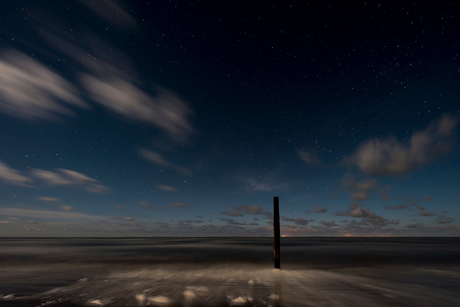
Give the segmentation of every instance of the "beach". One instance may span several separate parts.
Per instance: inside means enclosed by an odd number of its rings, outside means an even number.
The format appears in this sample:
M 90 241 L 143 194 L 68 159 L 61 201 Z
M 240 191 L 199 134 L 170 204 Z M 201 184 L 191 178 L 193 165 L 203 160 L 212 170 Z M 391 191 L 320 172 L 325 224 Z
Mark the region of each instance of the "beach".
M 2 238 L 0 250 L 0 271 L 2 278 L 0 285 L 0 306 L 437 306 L 460 306 L 460 246 L 458 238 L 281 238 L 281 270 L 273 269 L 273 238 Z

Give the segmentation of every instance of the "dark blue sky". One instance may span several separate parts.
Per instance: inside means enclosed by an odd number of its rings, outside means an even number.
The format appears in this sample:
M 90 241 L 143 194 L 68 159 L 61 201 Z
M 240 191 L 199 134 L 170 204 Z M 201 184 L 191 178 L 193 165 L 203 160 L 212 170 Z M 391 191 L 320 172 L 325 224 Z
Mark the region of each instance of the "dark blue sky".
M 460 153 L 457 141 L 459 115 L 459 15 L 457 3 L 439 3 L 338 1 L 317 3 L 269 1 L 243 3 L 226 1 L 193 1 L 186 3 L 163 1 L 77 1 L 26 1 L 1 3 L 0 10 L 0 236 L 210 236 L 271 235 L 272 196 L 280 196 L 282 235 L 293 236 L 458 236 L 460 232 Z

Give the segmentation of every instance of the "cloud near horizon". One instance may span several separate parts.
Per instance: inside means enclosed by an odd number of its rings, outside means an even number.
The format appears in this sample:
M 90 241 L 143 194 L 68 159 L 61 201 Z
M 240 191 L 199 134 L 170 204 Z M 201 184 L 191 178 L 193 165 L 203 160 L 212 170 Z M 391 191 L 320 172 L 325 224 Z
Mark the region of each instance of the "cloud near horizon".
M 240 212 L 238 212 L 230 210 L 226 210 L 226 211 L 220 213 L 223 214 L 230 216 L 235 217 L 243 216 L 244 215 Z
M 335 215 L 340 216 L 348 216 L 356 218 L 362 218 L 362 222 L 375 226 L 382 227 L 390 225 L 398 225 L 400 220 L 390 220 L 376 214 L 369 209 L 363 209 L 360 205 L 356 203 L 352 203 L 347 211 L 336 212 Z
M 288 222 L 292 222 L 296 224 L 296 225 L 303 226 L 307 226 L 309 222 L 309 221 L 303 218 L 299 217 L 295 219 L 283 216 L 281 216 L 281 220 Z
M 96 219 L 106 219 L 107 217 L 103 216 L 89 215 L 80 213 L 72 212 L 63 208 L 64 212 L 59 211 L 39 210 L 28 209 L 18 208 L 0 208 L 0 215 L 18 217 L 26 218 L 31 219 L 59 220 L 67 220 Z
M 241 205 L 233 208 L 237 211 L 239 211 L 248 214 L 255 214 L 255 215 L 259 214 L 263 214 L 265 210 L 261 207 L 254 204 L 250 204 L 252 205 Z
M 344 158 L 343 163 L 351 165 L 357 165 L 360 170 L 366 174 L 391 176 L 407 173 L 442 156 L 451 152 L 455 144 L 454 132 L 457 126 L 459 118 L 449 115 L 444 115 L 441 119 L 432 123 L 424 130 L 414 133 L 407 143 L 399 142 L 396 138 L 380 139 L 372 139 L 360 145 L 356 152 L 350 157 Z

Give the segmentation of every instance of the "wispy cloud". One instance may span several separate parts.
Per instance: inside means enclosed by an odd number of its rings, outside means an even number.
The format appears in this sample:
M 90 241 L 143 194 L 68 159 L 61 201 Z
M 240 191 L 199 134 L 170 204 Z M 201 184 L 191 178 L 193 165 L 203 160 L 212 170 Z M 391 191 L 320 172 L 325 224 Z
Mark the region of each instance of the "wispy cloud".
M 21 172 L 11 168 L 6 164 L 1 161 L 0 162 L 0 180 L 1 180 L 9 184 L 20 186 L 29 187 L 31 186 L 28 183 L 32 180 L 24 175 L 23 176 Z M 1 71 L 0 74 L 1 76 Z
M 357 182 L 355 178 L 352 174 L 345 174 L 342 180 L 342 183 L 347 190 L 351 192 L 350 196 L 350 200 L 355 201 L 362 201 L 367 200 L 369 195 L 370 191 L 378 186 L 378 181 L 374 179 L 361 182 Z
M 135 21 L 133 17 L 125 10 L 118 4 L 113 1 L 109 0 L 100 0 L 96 1 L 86 0 L 80 0 L 87 8 L 93 11 L 100 16 L 113 24 L 126 28 L 132 28 L 136 26 Z
M 146 201 L 139 201 L 139 205 L 146 207 L 150 206 L 148 205 L 150 204 Z
M 89 93 L 91 99 L 112 111 L 131 119 L 135 119 L 150 123 L 155 125 L 175 138 L 182 139 L 193 130 L 187 119 L 192 110 L 173 92 L 162 89 L 155 97 L 147 94 L 134 84 L 116 75 L 95 77 L 91 75 L 83 74 L 81 78 L 82 83 Z M 109 67 L 106 71 L 110 71 Z
M 326 227 L 335 227 L 340 226 L 334 221 L 320 221 L 320 224 Z
M 61 210 L 68 211 L 70 211 L 74 209 L 72 206 L 67 205 L 63 205 L 59 208 L 61 208 Z
M 155 152 L 148 150 L 144 148 L 139 148 L 139 153 L 143 158 L 160 166 L 173 169 L 177 171 L 179 173 L 187 176 L 191 175 L 191 171 L 188 169 L 184 167 L 180 166 L 178 166 L 170 162 L 165 158 L 161 155 Z
M 172 201 L 171 206 L 178 208 L 182 208 L 182 209 L 190 207 L 189 206 L 189 205 L 183 202 L 173 202 Z
M 424 210 L 424 208 L 423 206 L 419 204 L 418 200 L 415 199 L 411 197 L 408 197 L 404 198 L 404 196 L 398 196 L 398 199 L 404 199 L 404 204 L 392 205 L 387 205 L 383 206 L 384 209 L 397 210 L 405 209 L 413 207 L 415 207 L 419 210 Z
M 155 187 L 159 190 L 161 190 L 171 192 L 176 192 L 179 190 L 175 188 L 170 186 L 163 185 L 159 185 Z
M 43 180 L 45 184 L 52 186 L 65 185 L 69 185 L 73 183 L 69 180 L 65 179 L 61 174 L 50 171 L 38 169 L 32 169 L 32 174 L 35 178 Z
M 249 177 L 238 177 L 238 179 L 244 183 L 247 187 L 248 188 L 250 188 L 255 191 L 259 191 L 268 192 L 281 189 L 286 188 L 287 184 L 276 183 L 271 177 L 257 179 Z
M 167 211 L 168 209 L 168 207 L 166 206 L 156 206 L 150 205 L 150 203 L 146 201 L 139 201 L 139 204 L 144 207 L 145 207 L 150 210 L 155 211 Z
M 335 214 L 338 216 L 348 216 L 356 218 L 362 218 L 362 222 L 370 224 L 374 226 L 382 227 L 390 225 L 398 225 L 400 220 L 390 220 L 376 214 L 369 209 L 363 209 L 358 203 L 352 203 L 347 211 L 336 212 Z
M 68 107 L 88 108 L 87 104 L 79 98 L 77 89 L 66 80 L 37 61 L 17 51 L 10 51 L 0 55 L 0 111 L 16 117 L 31 119 L 37 119 L 56 120 L 62 115 L 72 115 L 75 113 Z
M 351 193 L 350 198 L 350 200 L 355 201 L 362 201 L 366 200 L 368 195 L 367 196 L 367 191 L 361 191 L 359 192 L 355 192 Z
M 436 214 L 429 212 L 425 210 L 423 210 L 419 212 L 419 215 L 422 216 L 426 217 L 431 216 L 436 216 Z
M 305 151 L 306 150 L 302 150 L 298 149 L 297 152 L 298 157 L 310 167 L 327 167 L 327 165 L 321 161 L 319 157 L 314 153 Z
M 131 217 L 115 217 L 112 219 L 116 220 L 125 221 L 135 221 L 137 220 Z
M 42 201 L 49 202 L 58 202 L 59 200 L 58 198 L 52 197 L 37 197 L 37 199 Z
M 406 209 L 412 206 L 408 204 L 400 204 L 398 205 L 387 205 L 383 206 L 384 209 L 393 210 L 399 210 Z
M 81 32 L 73 31 L 70 37 L 66 31 L 56 29 L 56 24 L 51 24 L 46 21 L 40 22 L 47 29 L 39 29 L 42 36 L 60 53 L 65 55 L 69 60 L 78 62 L 82 67 L 81 71 L 76 73 L 82 89 L 90 100 L 130 121 L 134 120 L 152 124 L 167 134 L 168 139 L 180 142 L 185 141 L 194 130 L 190 118 L 193 113 L 187 102 L 176 93 L 161 87 L 152 88 L 145 87 L 144 82 L 138 79 L 138 74 L 131 60 L 125 53 L 103 39 L 89 31 Z M 83 3 L 108 20 L 124 26 L 134 24 L 132 17 L 112 1 L 106 0 L 99 1 L 96 5 L 94 1 L 82 0 Z
M 42 180 L 46 184 L 52 186 L 68 185 L 77 186 L 82 188 L 88 192 L 97 194 L 102 193 L 106 193 L 109 189 L 105 186 L 101 184 L 98 180 L 91 178 L 81 173 L 74 171 L 66 169 L 58 169 L 60 173 L 44 170 L 38 169 L 32 169 L 32 175 L 36 178 Z
M 388 185 L 386 186 L 380 187 L 378 190 L 379 197 L 383 200 L 385 201 L 389 200 L 391 196 L 388 193 L 391 191 L 392 187 Z
M 309 221 L 300 217 L 299 217 L 295 219 L 283 216 L 282 215 L 281 220 L 288 222 L 293 222 L 297 225 L 303 226 L 307 226 L 309 222 Z
M 315 213 L 324 213 L 328 211 L 329 210 L 321 206 L 316 206 L 315 209 Z
M 238 222 L 233 219 L 231 219 L 220 217 L 219 219 L 222 221 L 226 222 L 230 225 L 235 225 L 244 226 L 248 224 L 243 222 Z
M 234 217 L 242 216 L 244 215 L 240 212 L 232 211 L 233 210 L 228 210 L 220 213 L 223 214 Z
M 439 215 L 436 220 L 436 223 L 439 224 L 447 224 L 452 223 L 455 219 L 451 217 L 447 217 L 443 215 Z
M 361 144 L 354 154 L 343 161 L 347 164 L 355 164 L 363 172 L 368 174 L 383 175 L 397 175 L 409 172 L 446 154 L 451 152 L 455 145 L 454 132 L 458 123 L 458 118 L 450 115 L 446 115 L 439 120 L 429 125 L 425 130 L 414 133 L 408 143 L 402 143 L 394 138 L 384 139 L 373 139 Z
M 57 211 L 39 210 L 16 208 L 0 208 L 0 215 L 10 216 L 17 217 L 21 217 L 31 219 L 59 220 L 77 220 L 86 219 L 84 220 L 90 219 L 94 220 L 95 219 L 104 219 L 107 217 L 100 216 L 83 214 L 75 212 L 63 212 Z
M 250 204 L 252 205 L 241 205 L 233 208 L 237 211 L 239 211 L 248 214 L 263 214 L 265 210 L 261 207 L 254 204 Z

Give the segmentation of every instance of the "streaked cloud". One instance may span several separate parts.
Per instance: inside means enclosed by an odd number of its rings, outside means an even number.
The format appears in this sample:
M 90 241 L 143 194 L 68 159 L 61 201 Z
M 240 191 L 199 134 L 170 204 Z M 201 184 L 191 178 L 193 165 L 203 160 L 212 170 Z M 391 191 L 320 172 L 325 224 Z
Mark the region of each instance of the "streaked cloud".
M 31 219 L 59 220 L 77 220 L 86 219 L 84 220 L 91 219 L 104 219 L 107 217 L 100 216 L 83 214 L 75 212 L 63 212 L 59 211 L 39 210 L 28 209 L 18 208 L 0 208 L 0 215 L 10 216 L 17 217 L 21 217 Z
M 378 175 L 397 175 L 407 173 L 442 156 L 451 152 L 455 144 L 454 132 L 458 123 L 458 118 L 450 115 L 446 115 L 439 120 L 431 124 L 424 130 L 414 133 L 407 143 L 399 142 L 396 138 L 380 139 L 373 139 L 361 144 L 354 154 L 343 161 L 347 164 L 355 164 L 363 173 Z
M 184 139 L 193 129 L 188 120 L 191 110 L 185 102 L 174 93 L 165 89 L 161 89 L 156 96 L 149 95 L 133 83 L 124 79 L 117 75 L 108 75 L 104 72 L 102 76 L 97 77 L 87 74 L 81 75 L 81 81 L 83 85 L 88 92 L 90 98 L 108 109 L 130 119 L 135 119 L 153 124 L 166 132 L 171 136 L 180 140 Z M 111 70 L 107 67 L 107 73 Z
M 23 175 L 21 172 L 9 167 L 9 166 L 1 161 L 0 162 L 0 180 L 9 184 L 26 187 L 31 187 L 28 183 L 33 180 L 28 177 Z M 1 71 L 0 74 L 1 76 Z
M 42 201 L 49 202 L 55 202 L 59 201 L 59 199 L 54 197 L 37 197 L 37 199 Z
M 175 188 L 170 186 L 163 185 L 159 185 L 155 187 L 157 188 L 157 189 L 170 192 L 176 192 L 179 190 Z
M 42 180 L 46 184 L 52 186 L 69 185 L 76 186 L 82 188 L 88 192 L 97 194 L 104 193 L 108 192 L 109 189 L 97 180 L 89 177 L 81 173 L 74 171 L 66 169 L 58 169 L 60 173 L 44 170 L 38 169 L 33 169 L 31 173 L 36 178 Z
M 175 165 L 167 160 L 161 155 L 155 152 L 148 150 L 144 148 L 139 148 L 139 153 L 143 158 L 160 166 L 173 169 L 177 171 L 179 173 L 187 176 L 191 175 L 191 171 L 188 169 L 184 167 Z
M 137 220 L 131 217 L 113 217 L 113 220 L 122 221 L 128 221 L 132 222 Z
M 300 217 L 299 217 L 295 219 L 283 216 L 281 216 L 281 220 L 288 222 L 293 222 L 297 225 L 303 226 L 307 226 L 309 222 L 309 221 Z
M 88 30 L 80 32 L 74 31 L 70 37 L 67 31 L 56 29 L 55 24 L 51 24 L 46 21 L 41 22 L 47 29 L 39 29 L 42 35 L 57 51 L 66 56 L 69 60 L 78 62 L 82 68 L 76 75 L 81 89 L 90 100 L 130 121 L 134 120 L 152 124 L 167 134 L 167 138 L 179 142 L 184 142 L 194 130 L 190 120 L 193 113 L 187 102 L 176 93 L 161 87 L 147 87 L 144 82 L 139 79 L 132 60 L 125 52 Z M 111 21 L 126 21 L 122 24 L 132 24 L 132 17 L 111 0 L 101 0 L 96 4 L 89 0 L 82 0 L 82 2 L 99 14 Z M 115 19 L 109 17 L 114 15 Z
M 26 55 L 17 51 L 8 51 L 0 55 L 0 111 L 13 116 L 28 119 L 36 119 L 55 120 L 59 119 L 62 115 L 69 116 L 74 114 L 70 107 L 88 108 L 88 105 L 79 98 L 78 91 L 73 85 L 41 63 Z
M 32 169 L 32 174 L 35 178 L 43 180 L 45 184 L 52 186 L 65 185 L 71 185 L 72 183 L 71 181 L 64 178 L 61 174 L 45 170 L 37 169 Z
M 80 0 L 86 7 L 94 12 L 106 20 L 114 24 L 124 28 L 132 28 L 136 26 L 135 21 L 133 17 L 125 10 L 118 4 L 113 1 L 109 0 L 100 0 L 96 1 L 86 0 Z
M 114 207 L 122 210 L 126 210 L 126 207 L 119 205 L 113 205 Z
M 433 200 L 433 197 L 431 196 L 425 196 L 424 199 L 425 202 L 428 202 Z

